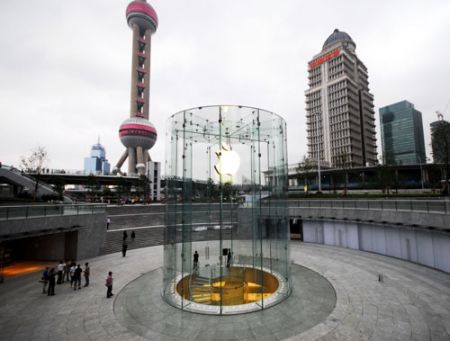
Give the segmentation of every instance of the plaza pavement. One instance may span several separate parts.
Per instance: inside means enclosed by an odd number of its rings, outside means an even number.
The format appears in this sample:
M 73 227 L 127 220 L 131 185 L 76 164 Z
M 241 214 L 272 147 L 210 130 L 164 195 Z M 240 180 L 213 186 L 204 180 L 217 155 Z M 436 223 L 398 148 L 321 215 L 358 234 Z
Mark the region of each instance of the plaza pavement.
M 334 287 L 337 299 L 335 309 L 319 323 L 297 335 L 265 333 L 262 337 L 249 332 L 244 339 L 233 333 L 220 333 L 220 328 L 207 335 L 197 335 L 196 340 L 207 339 L 240 339 L 277 340 L 287 337 L 291 340 L 450 340 L 450 274 L 396 259 L 359 251 L 320 245 L 291 242 L 291 257 L 295 263 L 308 268 L 325 277 Z M 91 286 L 75 291 L 71 290 L 68 284 L 56 285 L 56 296 L 49 297 L 41 293 L 40 273 L 31 274 L 0 284 L 0 340 L 145 340 L 144 336 L 151 340 L 176 340 L 171 330 L 155 329 L 150 322 L 139 335 L 119 314 L 121 297 L 132 285 L 131 281 L 148 276 L 150 271 L 157 271 L 162 265 L 162 246 L 131 250 L 124 259 L 118 252 L 88 260 L 91 266 Z M 109 270 L 114 272 L 114 299 L 106 299 L 105 278 Z M 264 328 L 259 319 L 274 306 L 263 312 L 240 315 L 241 321 L 250 321 Z M 185 313 L 171 307 L 174 313 L 169 318 L 176 319 L 181 329 L 184 323 L 192 323 L 193 318 L 182 319 Z M 278 305 L 290 304 L 290 298 Z M 149 311 L 157 311 L 156 307 L 148 306 Z M 292 307 L 301 313 L 302 306 Z M 230 317 L 214 317 L 223 321 Z M 161 307 L 166 303 L 160 300 Z M 379 281 L 380 273 L 383 281 Z

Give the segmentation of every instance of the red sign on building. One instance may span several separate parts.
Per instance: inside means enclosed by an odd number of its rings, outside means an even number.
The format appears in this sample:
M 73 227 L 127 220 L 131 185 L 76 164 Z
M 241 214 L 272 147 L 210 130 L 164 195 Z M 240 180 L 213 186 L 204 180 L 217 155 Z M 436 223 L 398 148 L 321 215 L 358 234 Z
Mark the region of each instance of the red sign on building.
M 337 48 L 323 56 L 319 57 L 312 61 L 308 63 L 310 69 L 314 68 L 333 58 L 337 57 L 340 53 L 340 48 Z

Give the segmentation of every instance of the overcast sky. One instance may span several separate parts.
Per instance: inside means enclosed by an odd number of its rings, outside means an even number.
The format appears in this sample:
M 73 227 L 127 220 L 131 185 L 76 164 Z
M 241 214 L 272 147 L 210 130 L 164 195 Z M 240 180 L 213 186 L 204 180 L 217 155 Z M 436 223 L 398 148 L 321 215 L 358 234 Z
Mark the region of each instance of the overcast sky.
M 326 38 L 337 28 L 348 33 L 357 45 L 356 53 L 368 68 L 370 88 L 375 100 L 379 154 L 382 150 L 379 135 L 378 108 L 405 99 L 411 101 L 422 114 L 427 152 L 430 157 L 429 123 L 436 119 L 435 110 L 444 111 L 445 119 L 450 119 L 450 1 L 359 1 L 241 0 L 237 1 L 211 0 L 152 0 L 151 4 L 159 15 L 159 27 L 152 40 L 150 120 L 155 124 L 159 134 L 158 141 L 150 153 L 154 160 L 164 161 L 166 120 L 171 114 L 187 108 L 215 104 L 238 104 L 259 107 L 278 113 L 287 120 L 289 163 L 298 162 L 307 151 L 304 92 L 307 88 L 307 62 L 320 51 Z M 19 165 L 20 155 L 29 155 L 32 149 L 39 145 L 48 149 L 51 168 L 82 169 L 84 160 L 99 135 L 112 165 L 116 163 L 124 149 L 118 137 L 118 127 L 129 115 L 131 59 L 131 31 L 126 24 L 125 11 L 128 1 L 118 0 L 70 0 L 0 0 L 0 162 Z

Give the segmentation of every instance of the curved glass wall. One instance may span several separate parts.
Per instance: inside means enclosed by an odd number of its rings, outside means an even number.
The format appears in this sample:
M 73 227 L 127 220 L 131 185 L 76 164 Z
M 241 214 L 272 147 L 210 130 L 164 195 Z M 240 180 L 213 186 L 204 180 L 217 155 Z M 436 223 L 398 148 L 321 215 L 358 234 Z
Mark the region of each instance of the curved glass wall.
M 164 240 L 164 272 L 163 295 L 167 302 L 184 310 L 221 315 L 261 310 L 277 303 L 288 296 L 290 292 L 289 235 L 286 203 L 287 177 L 286 123 L 279 115 L 260 109 L 248 107 L 222 105 L 195 108 L 176 113 L 168 121 L 165 174 L 166 178 L 166 226 Z

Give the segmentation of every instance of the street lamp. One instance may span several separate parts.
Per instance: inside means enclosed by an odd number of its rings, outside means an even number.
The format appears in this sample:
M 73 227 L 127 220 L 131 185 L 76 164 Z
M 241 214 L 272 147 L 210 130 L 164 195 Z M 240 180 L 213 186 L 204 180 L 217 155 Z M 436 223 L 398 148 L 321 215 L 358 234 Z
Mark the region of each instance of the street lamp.
M 317 153 L 317 158 L 318 176 L 318 191 L 320 192 L 322 191 L 321 180 L 321 176 L 320 157 L 320 145 L 319 136 L 320 132 L 319 127 L 319 121 L 320 117 L 319 113 L 316 114 L 317 120 L 317 138 L 318 144 Z

